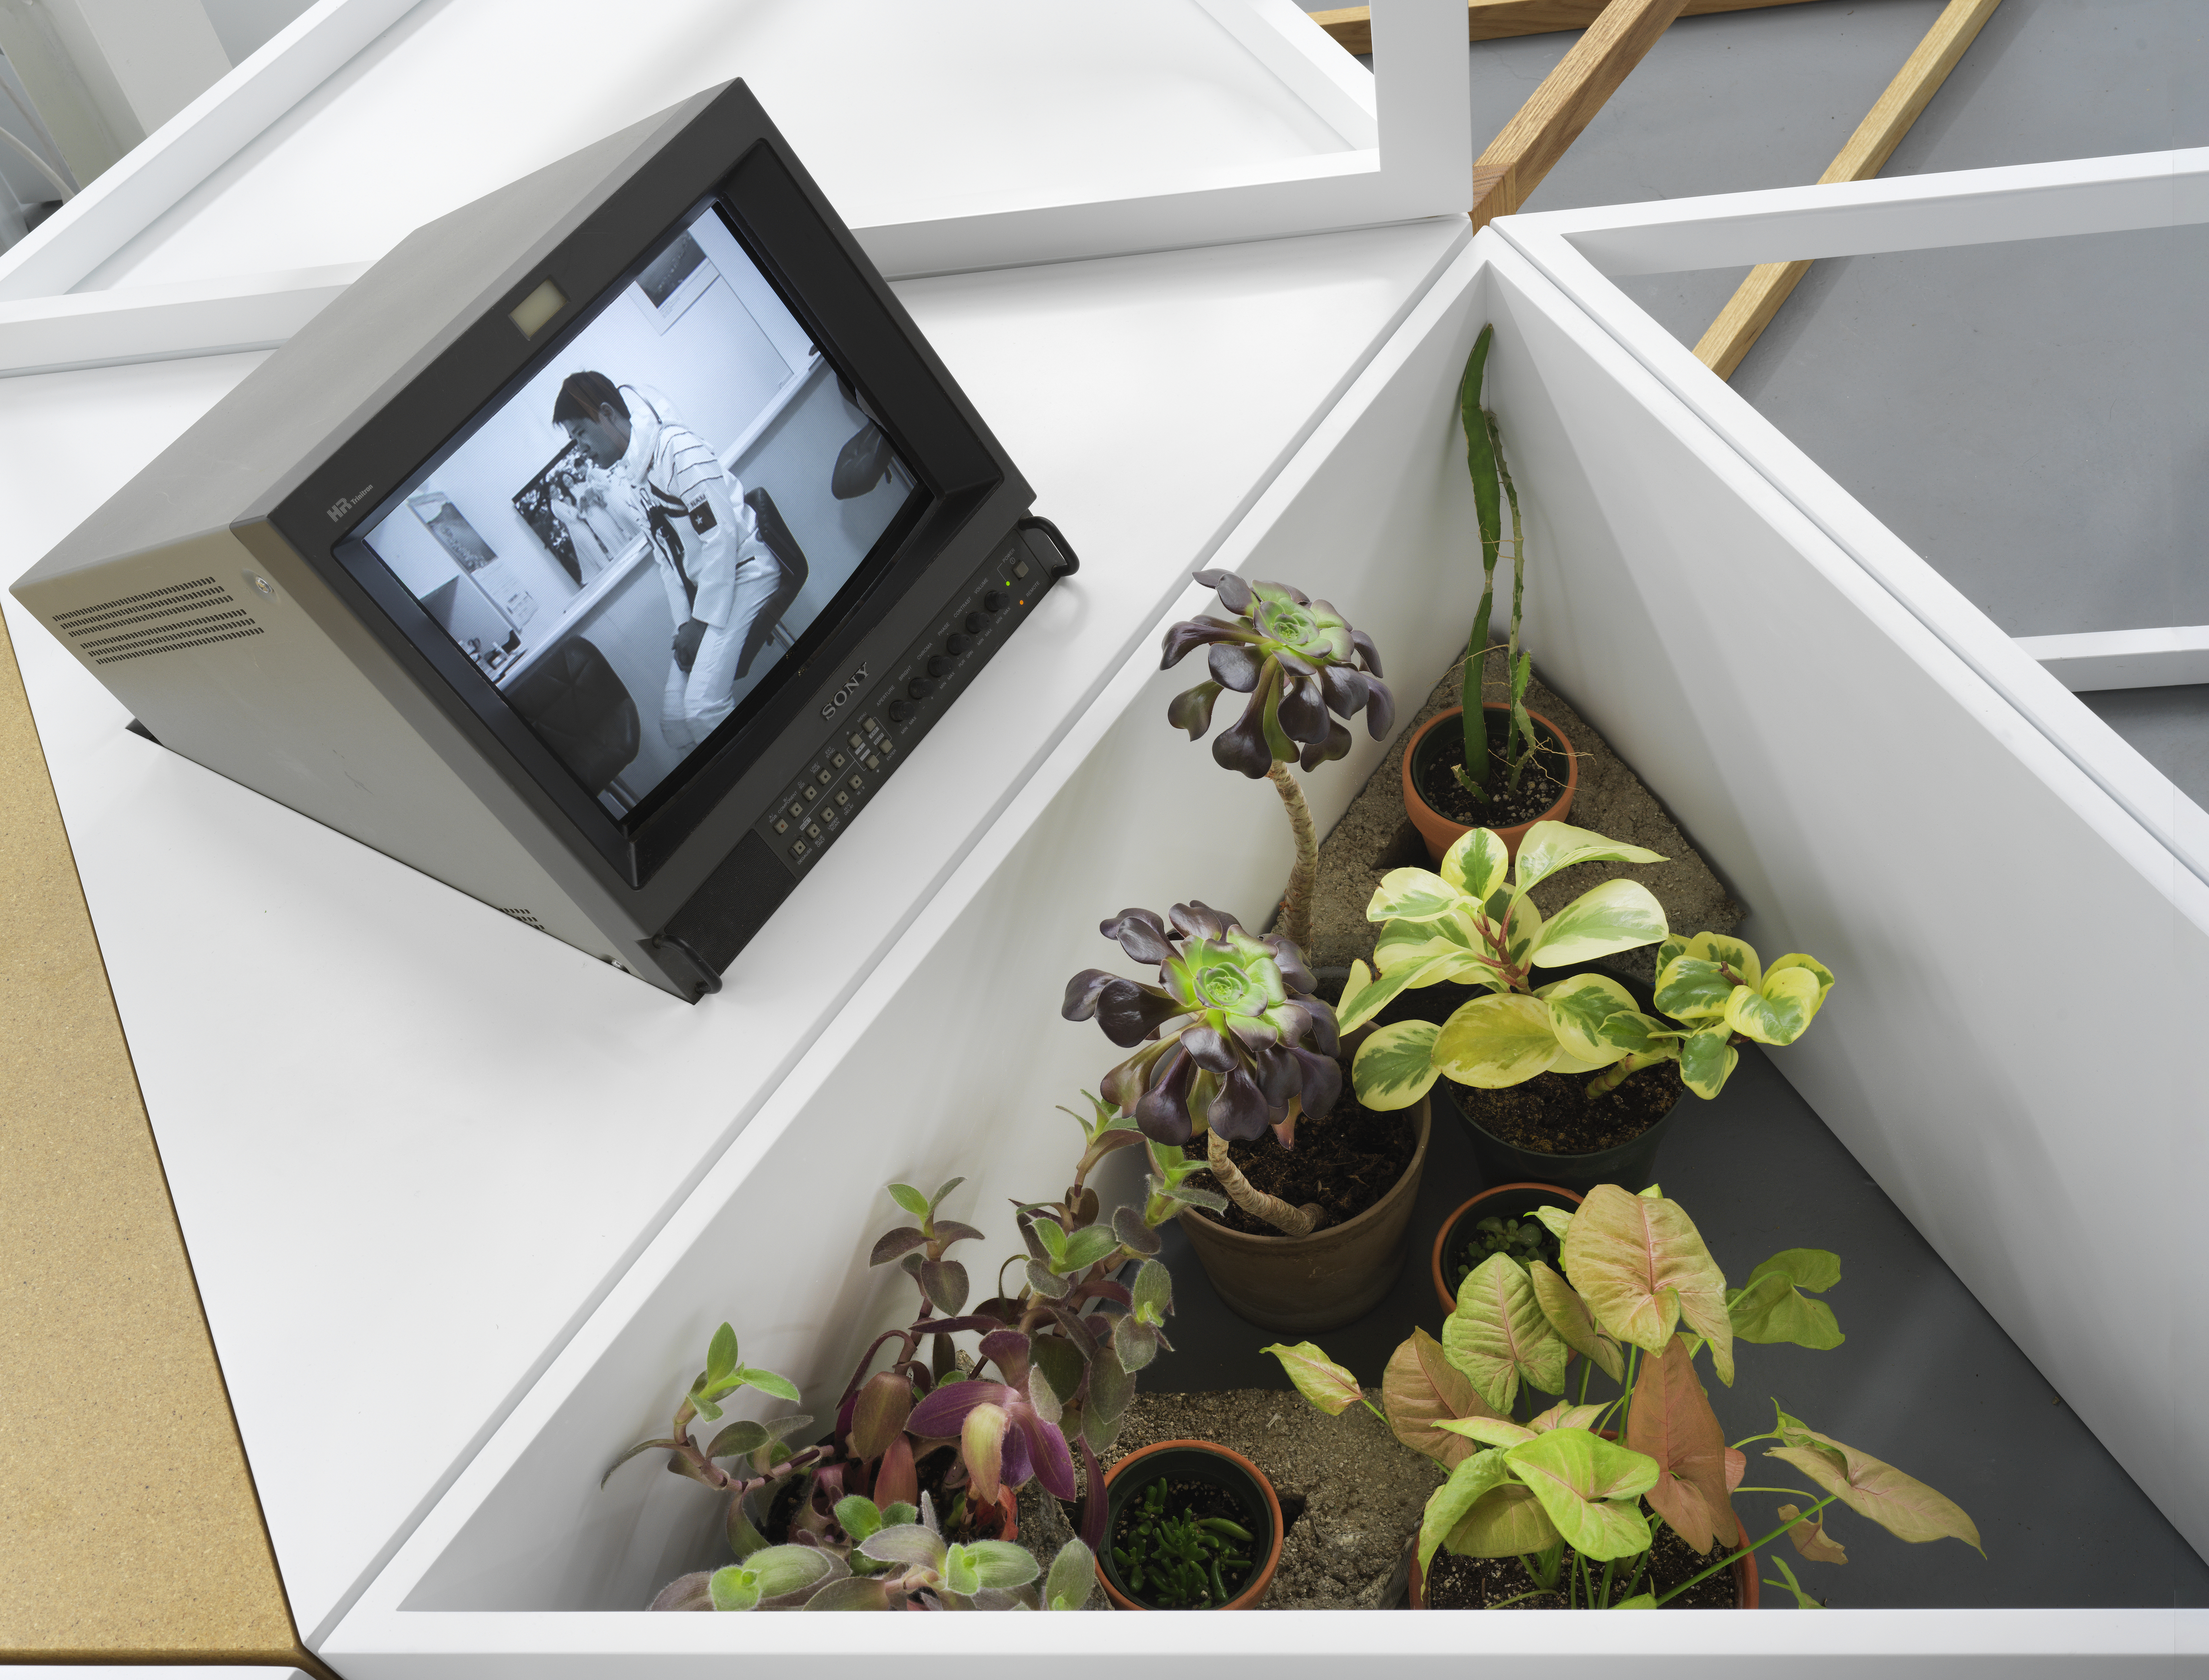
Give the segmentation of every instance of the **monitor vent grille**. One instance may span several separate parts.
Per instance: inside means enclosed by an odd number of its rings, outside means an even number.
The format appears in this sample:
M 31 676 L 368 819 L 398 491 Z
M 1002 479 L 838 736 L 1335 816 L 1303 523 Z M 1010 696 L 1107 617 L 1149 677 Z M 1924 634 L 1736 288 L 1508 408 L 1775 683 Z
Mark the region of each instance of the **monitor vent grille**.
M 543 924 L 527 908 L 514 908 L 497 906 L 501 912 L 539 931 L 547 931 Z
M 253 616 L 214 576 L 206 576 L 165 588 L 117 599 L 56 615 L 53 627 L 69 639 L 94 665 L 106 665 L 159 653 L 239 640 L 265 633 Z

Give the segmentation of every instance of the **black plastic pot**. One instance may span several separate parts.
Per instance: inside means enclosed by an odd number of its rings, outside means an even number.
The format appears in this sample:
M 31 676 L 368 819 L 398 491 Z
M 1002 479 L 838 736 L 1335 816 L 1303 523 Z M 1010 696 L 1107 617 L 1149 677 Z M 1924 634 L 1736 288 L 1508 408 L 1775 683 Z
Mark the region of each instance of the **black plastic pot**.
M 1260 1560 L 1249 1578 L 1224 1609 L 1238 1610 L 1255 1607 L 1265 1593 L 1279 1564 L 1285 1530 L 1279 1501 L 1267 1478 L 1248 1459 L 1215 1443 L 1171 1439 L 1140 1449 L 1113 1466 L 1106 1478 L 1106 1541 L 1096 1561 L 1099 1577 L 1114 1606 L 1129 1611 L 1160 1608 L 1132 1592 L 1121 1576 L 1111 1551 L 1123 1505 L 1160 1479 L 1202 1482 L 1225 1490 L 1241 1511 Z
M 1629 1141 L 1609 1149 L 1580 1154 L 1559 1154 L 1522 1148 L 1494 1135 L 1465 1113 L 1447 1081 L 1438 1082 L 1432 1095 L 1457 1117 L 1469 1141 L 1484 1183 L 1495 1184 L 1524 1181 L 1541 1182 L 1583 1193 L 1599 1183 L 1615 1183 L 1636 1192 L 1657 1180 L 1656 1162 L 1661 1145 L 1679 1111 L 1679 1101 L 1650 1128 Z M 1682 1087 L 1681 1101 L 1688 1095 Z

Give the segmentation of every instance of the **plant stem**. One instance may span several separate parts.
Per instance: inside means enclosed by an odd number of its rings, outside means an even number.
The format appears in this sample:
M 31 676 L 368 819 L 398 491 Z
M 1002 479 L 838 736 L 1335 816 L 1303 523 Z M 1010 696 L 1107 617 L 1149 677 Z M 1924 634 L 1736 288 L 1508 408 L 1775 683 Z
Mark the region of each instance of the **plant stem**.
M 1309 952 L 1310 901 L 1317 870 L 1318 847 L 1312 815 L 1299 785 L 1287 763 L 1274 762 L 1267 773 L 1286 810 L 1295 842 L 1295 860 L 1284 898 L 1279 922 L 1280 930 L 1303 952 Z
M 1228 1143 L 1216 1129 L 1207 1131 L 1207 1163 L 1223 1191 L 1243 1212 L 1291 1237 L 1308 1236 L 1315 1230 L 1323 1210 L 1313 1204 L 1296 1209 L 1281 1199 L 1255 1189 L 1231 1160 Z
M 1800 1522 L 1835 1501 L 1839 1496 L 1834 1495 L 1820 1501 L 1780 1527 L 1737 1551 L 1721 1557 L 1703 1570 L 1657 1599 L 1659 1607 L 1722 1569 L 1729 1567 L 1741 1557 L 1750 1556 L 1761 1547 L 1785 1534 Z

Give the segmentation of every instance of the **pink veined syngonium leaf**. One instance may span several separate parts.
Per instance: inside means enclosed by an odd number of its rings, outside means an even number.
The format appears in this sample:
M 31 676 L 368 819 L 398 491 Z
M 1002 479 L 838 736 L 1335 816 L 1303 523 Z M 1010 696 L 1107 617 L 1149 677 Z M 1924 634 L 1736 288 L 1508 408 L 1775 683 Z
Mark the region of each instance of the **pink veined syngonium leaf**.
M 1714 1543 L 1731 1544 L 1738 1531 L 1730 1506 L 1724 1436 L 1695 1374 L 1686 1340 L 1676 1334 L 1659 1358 L 1644 1361 L 1636 1380 L 1625 1434 L 1625 1445 L 1658 1462 L 1660 1474 L 1646 1496 L 1651 1507 L 1698 1553 L 1708 1553 Z
M 1412 1336 L 1398 1347 L 1385 1370 L 1382 1385 L 1383 1405 L 1391 1430 L 1404 1444 L 1437 1461 L 1447 1470 L 1483 1448 L 1481 1442 L 1437 1428 L 1440 1420 L 1497 1415 L 1480 1397 L 1467 1377 L 1451 1364 L 1442 1345 L 1423 1329 L 1415 1329 Z
M 1715 1373 L 1730 1386 L 1733 1376 L 1733 1332 L 1725 1305 L 1725 1280 L 1683 1207 L 1666 1198 L 1638 1196 L 1613 1183 L 1595 1186 L 1574 1215 L 1564 1240 L 1562 1257 L 1567 1273 L 1600 1324 L 1612 1334 L 1652 1354 L 1662 1354 L 1681 1322 L 1709 1342 Z

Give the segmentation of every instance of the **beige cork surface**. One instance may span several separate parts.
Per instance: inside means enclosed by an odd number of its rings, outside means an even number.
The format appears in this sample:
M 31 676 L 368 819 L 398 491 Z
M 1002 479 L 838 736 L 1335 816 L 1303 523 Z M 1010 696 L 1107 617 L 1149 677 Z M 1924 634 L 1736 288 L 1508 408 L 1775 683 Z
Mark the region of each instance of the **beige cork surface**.
M 156 1661 L 320 1666 L 299 1647 L 6 629 L 0 624 L 0 1661 Z

